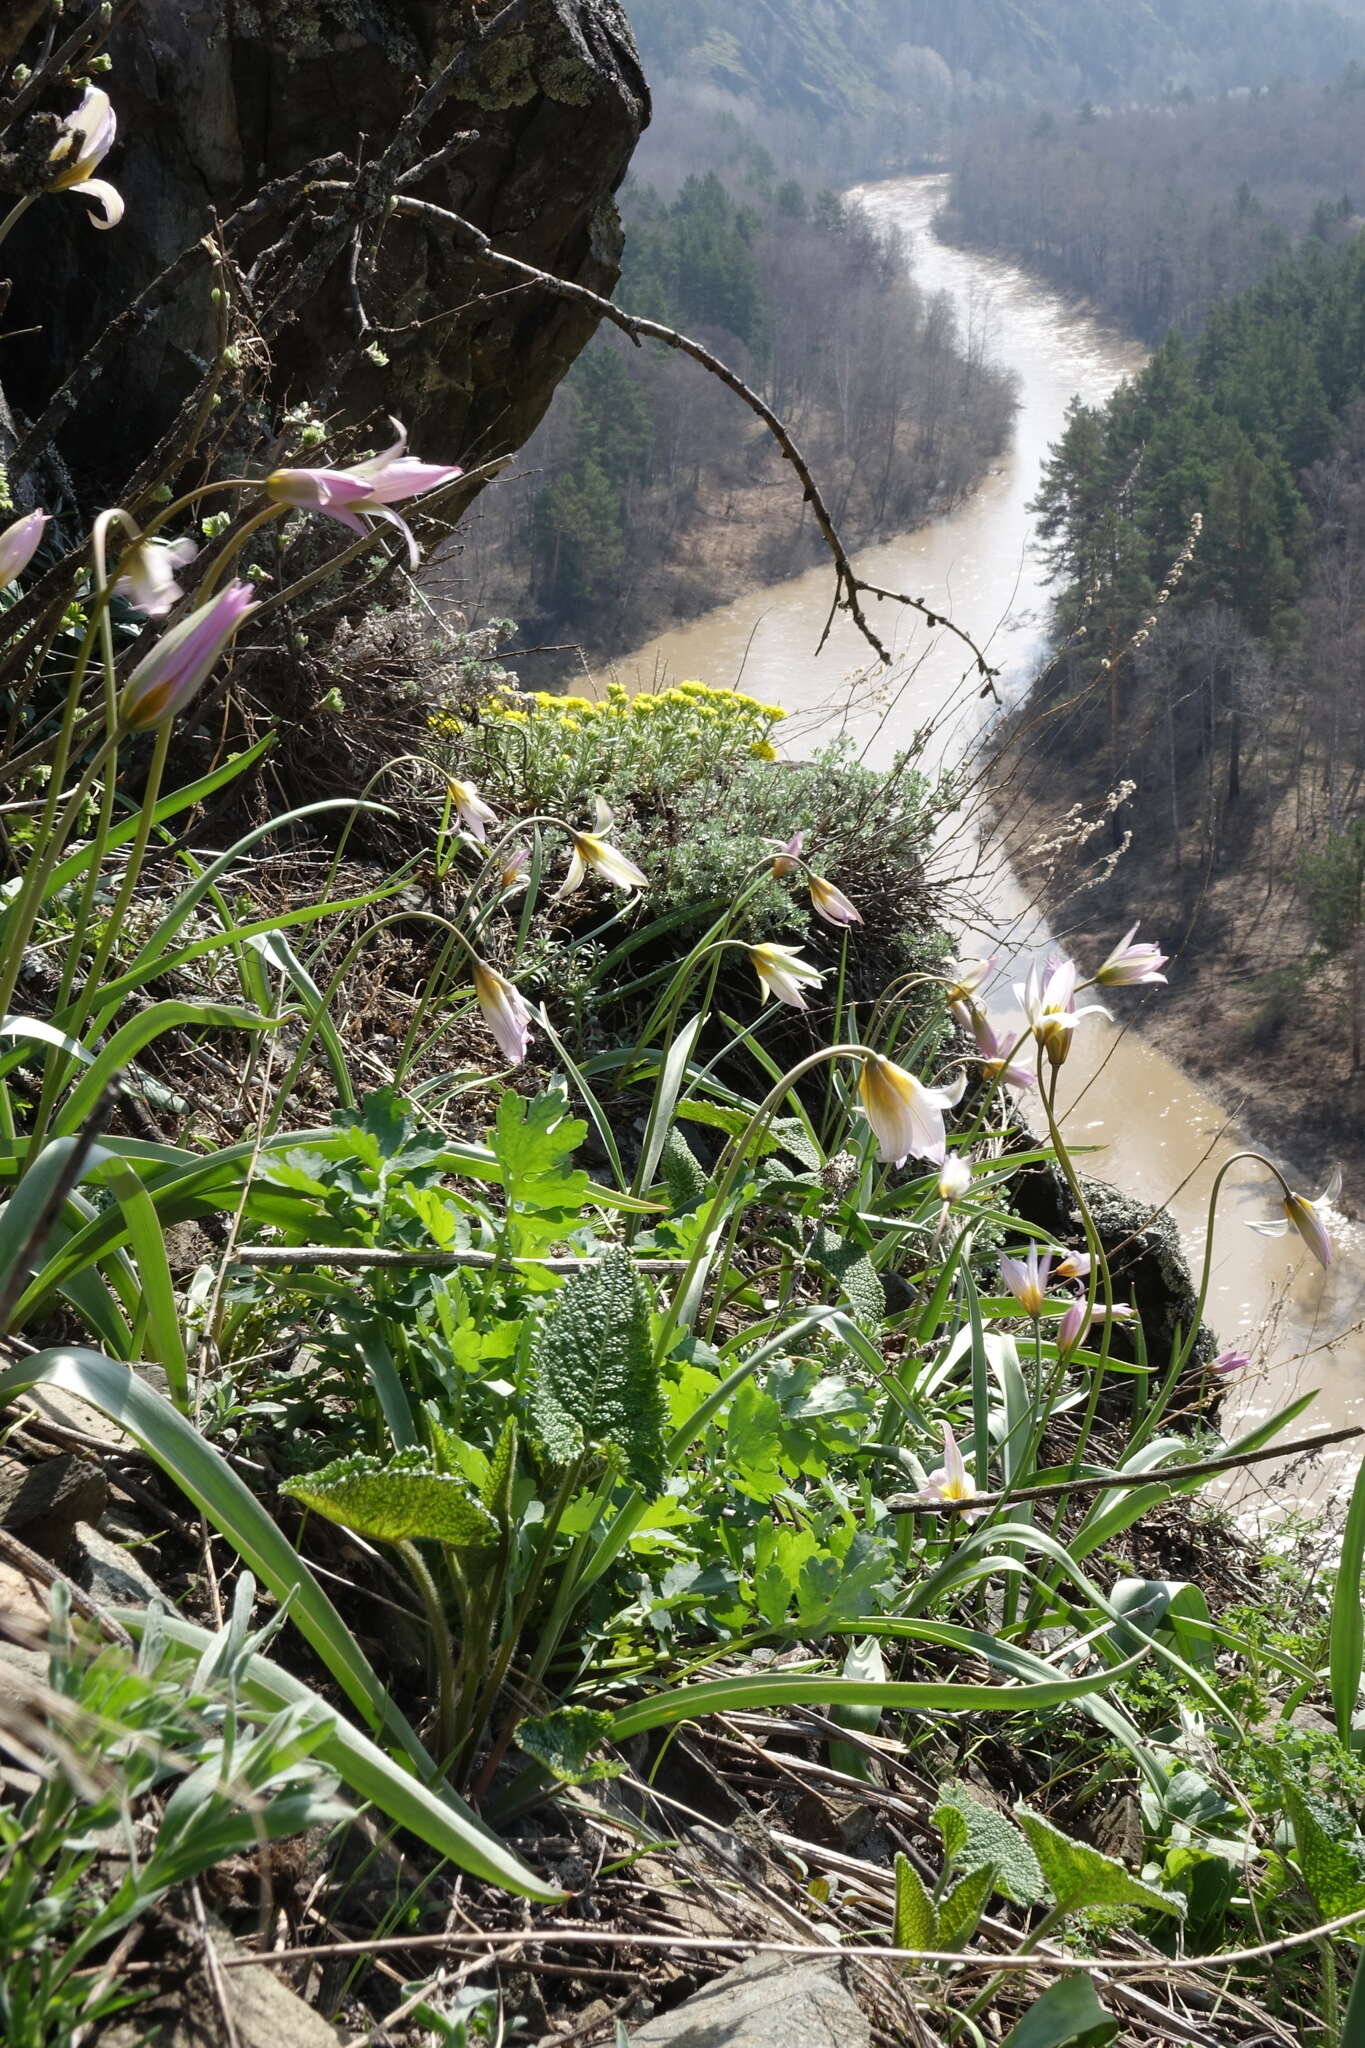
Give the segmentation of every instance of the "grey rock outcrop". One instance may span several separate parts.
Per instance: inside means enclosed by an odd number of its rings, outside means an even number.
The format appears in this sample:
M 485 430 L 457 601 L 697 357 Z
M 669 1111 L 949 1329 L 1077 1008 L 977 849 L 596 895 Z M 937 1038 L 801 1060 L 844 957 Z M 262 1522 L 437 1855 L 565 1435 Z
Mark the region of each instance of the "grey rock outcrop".
M 630 2036 L 632 2048 L 869 2048 L 871 2026 L 842 1983 L 845 1967 L 834 1954 L 797 1960 L 787 1957 L 757 1957 L 722 1976 L 671 2013 L 657 2017 Z
M 119 141 L 103 170 L 124 193 L 128 210 L 116 231 L 96 233 L 78 201 L 43 202 L 19 225 L 4 253 L 15 284 L 6 327 L 39 331 L 6 349 L 6 396 L 30 421 L 112 318 L 215 225 L 269 184 L 334 153 L 369 163 L 388 144 L 425 85 L 455 63 L 453 85 L 408 152 L 411 164 L 431 164 L 404 190 L 464 216 L 512 255 L 604 293 L 617 278 L 622 232 L 612 199 L 649 112 L 648 94 L 620 0 L 379 0 L 143 0 L 113 36 L 110 88 L 120 119 Z M 269 329 L 272 404 L 323 397 L 330 417 L 400 416 L 426 457 L 481 463 L 519 448 L 543 414 L 554 388 L 596 324 L 592 313 L 529 289 L 512 292 L 438 223 L 391 217 L 365 284 L 378 330 L 367 353 L 360 338 L 347 260 L 353 199 L 318 192 L 291 224 L 300 289 Z M 103 503 L 167 426 L 216 351 L 211 270 L 203 263 L 132 327 L 58 436 L 58 448 L 84 493 Z M 279 217 L 233 236 L 239 294 L 251 309 L 251 263 L 282 231 Z
M 1131 1302 L 1140 1316 L 1149 1356 L 1159 1371 L 1171 1354 L 1178 1332 L 1185 1335 L 1192 1327 L 1198 1303 L 1196 1286 L 1181 1249 L 1178 1229 L 1170 1213 L 1130 1196 L 1103 1181 L 1081 1175 L 1080 1182 L 1098 1236 L 1109 1261 L 1117 1299 Z M 1046 1165 L 1023 1172 L 1015 1182 L 1015 1197 L 1020 1215 L 1052 1232 L 1060 1242 L 1083 1248 L 1085 1237 L 1078 1209 L 1061 1173 Z M 1188 1368 L 1193 1384 L 1218 1347 L 1212 1331 L 1202 1325 Z

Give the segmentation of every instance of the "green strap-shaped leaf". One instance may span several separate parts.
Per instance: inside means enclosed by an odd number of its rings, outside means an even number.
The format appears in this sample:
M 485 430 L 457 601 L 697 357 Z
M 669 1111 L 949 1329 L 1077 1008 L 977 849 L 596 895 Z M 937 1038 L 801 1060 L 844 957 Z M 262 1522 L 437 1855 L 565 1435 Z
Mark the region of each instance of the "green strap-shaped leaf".
M 663 1486 L 665 1406 L 652 1351 L 649 1292 L 626 1252 L 618 1248 L 607 1253 L 596 1265 L 571 1277 L 541 1318 L 532 1342 L 531 1424 L 545 1457 L 552 1466 L 565 1469 L 588 1451 L 617 1450 L 629 1478 L 650 1498 L 658 1494 Z
M 246 1697 L 269 1708 L 306 1704 L 330 1718 L 330 1733 L 312 1743 L 312 1753 L 360 1798 L 462 1868 L 498 1886 L 546 1902 L 559 1902 L 564 1894 L 543 1882 L 515 1857 L 456 1794 L 440 1783 L 427 1785 L 338 1715 L 321 1697 L 269 1658 L 256 1653 L 248 1658 L 240 1678 Z M 153 1622 L 190 1670 L 213 1642 L 209 1631 L 176 1615 L 145 1609 L 120 1609 L 117 1616 L 134 1636 L 141 1636 Z
M 1046 1819 L 1021 1806 L 1015 1809 L 1016 1817 L 1034 1851 L 1043 1874 L 1057 1901 L 1056 1912 L 1067 1914 L 1093 1909 L 1105 1911 L 1154 1910 L 1177 1915 L 1184 1914 L 1185 1899 L 1135 1879 L 1119 1862 L 1088 1845 L 1070 1838 Z
M 71 1094 L 54 1127 L 62 1134 L 75 1133 L 86 1121 L 111 1077 L 163 1032 L 179 1027 L 210 1027 L 251 1031 L 276 1030 L 282 1019 L 264 1017 L 241 1007 L 223 1004 L 168 1000 L 153 1004 L 120 1027 L 101 1050 Z
M 1361 1594 L 1362 1569 L 1365 1564 L 1365 1460 L 1361 1460 L 1348 1511 L 1331 1614 L 1330 1637 L 1330 1685 L 1338 1737 L 1349 1748 L 1352 1736 L 1352 1722 L 1365 1661 L 1365 1614 Z
M 827 1712 L 841 1705 L 875 1705 L 886 1711 L 956 1712 L 1015 1711 L 1039 1708 L 1102 1693 L 1141 1667 L 1142 1659 L 1136 1659 L 1078 1678 L 1053 1678 L 1035 1683 L 997 1684 L 947 1681 L 894 1681 L 878 1684 L 786 1670 L 743 1675 L 668 1688 L 623 1708 L 614 1718 L 612 1739 L 618 1743 L 655 1727 L 747 1708 L 770 1709 L 799 1704 L 817 1704 Z
M 340 1459 L 315 1473 L 286 1484 L 283 1493 L 367 1538 L 394 1543 L 432 1539 L 462 1550 L 489 1548 L 498 1536 L 497 1522 L 461 1477 L 439 1471 L 429 1454 L 419 1449 L 401 1453 L 387 1463 L 362 1454 Z

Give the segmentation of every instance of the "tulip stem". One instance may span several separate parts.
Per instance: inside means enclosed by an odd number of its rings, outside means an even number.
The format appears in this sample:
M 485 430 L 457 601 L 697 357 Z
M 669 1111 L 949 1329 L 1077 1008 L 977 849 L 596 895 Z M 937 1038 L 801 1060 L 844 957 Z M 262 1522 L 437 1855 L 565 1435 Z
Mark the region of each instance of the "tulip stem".
M 80 1042 L 98 1001 L 102 979 L 136 890 L 148 846 L 174 722 L 168 717 L 159 726 L 136 826 L 118 895 L 105 921 L 74 1012 L 62 1026 L 68 1036 Z M 48 1062 L 31 1144 L 34 1154 L 40 1146 L 55 1103 L 55 1096 L 67 1070 L 70 1056 L 55 1050 Z M 105 802 L 89 870 L 91 883 L 101 874 L 104 842 L 112 816 L 110 805 L 114 784 L 113 761 L 105 778 Z M 109 1019 L 102 1014 L 95 1032 L 101 1034 Z M 73 961 L 80 954 L 78 941 L 69 949 Z
M 1217 1205 L 1223 1182 L 1231 1168 L 1243 1160 L 1253 1159 L 1266 1168 L 1279 1181 L 1286 1203 L 1292 1192 L 1282 1172 L 1258 1151 L 1247 1149 L 1236 1152 L 1225 1161 L 1216 1174 L 1211 1189 L 1207 1213 L 1206 1238 L 1196 1305 L 1190 1328 L 1176 1354 L 1176 1373 L 1188 1362 L 1198 1340 L 1211 1278 L 1211 1267 Z
M 720 1219 L 751 1145 L 794 1086 L 823 1062 L 846 1058 L 864 1061 L 877 1056 L 872 1048 L 858 1042 L 841 1043 L 813 1051 L 780 1077 L 722 1156 L 723 1169 L 708 1207 L 712 1219 Z M 655 1360 L 658 1367 L 667 1358 L 687 1310 L 689 1298 L 704 1260 L 709 1256 L 714 1231 L 709 1228 L 700 1233 L 661 1324 L 655 1347 Z
M 2 243 L 40 194 L 31 193 L 19 199 L 0 223 L 0 243 Z
M 1112 1277 L 1107 1257 L 1056 1118 L 1055 1100 L 1060 1068 L 1054 1066 L 1047 1091 L 1041 1089 L 1051 1142 L 1080 1214 L 1091 1259 L 1087 1291 L 1086 1328 L 1090 1327 L 1095 1308 L 1099 1281 L 1103 1280 L 1106 1312 L 1112 1310 L 1114 1303 Z M 1079 1471 L 1094 1423 L 1107 1369 L 1111 1341 L 1112 1323 L 1110 1315 L 1106 1313 L 1097 1367 L 1093 1370 L 1088 1400 L 1070 1466 L 1070 1476 L 1075 1476 Z M 1041 1048 L 1038 1065 L 1041 1085 Z
M 0 970 L 0 1018 L 9 1014 L 22 958 L 50 875 L 83 807 L 92 787 L 118 745 L 118 734 L 111 734 L 88 765 L 55 826 L 48 828 L 46 818 L 34 842 L 42 847 L 28 871 L 13 916 L 13 924 Z

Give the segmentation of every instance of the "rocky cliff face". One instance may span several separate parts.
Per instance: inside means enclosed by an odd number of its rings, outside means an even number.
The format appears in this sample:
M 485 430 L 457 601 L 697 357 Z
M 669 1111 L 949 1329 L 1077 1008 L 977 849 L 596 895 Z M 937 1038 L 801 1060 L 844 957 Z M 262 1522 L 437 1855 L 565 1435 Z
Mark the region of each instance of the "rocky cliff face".
M 157 289 L 169 265 L 263 190 L 322 158 L 346 157 L 328 176 L 342 179 L 388 150 L 428 84 L 447 73 L 448 90 L 389 156 L 386 173 L 407 173 L 406 192 L 461 214 L 522 259 L 605 293 L 616 283 L 622 235 L 612 199 L 648 115 L 648 97 L 627 18 L 614 0 L 139 0 L 110 44 L 121 137 L 104 170 L 126 195 L 127 216 L 115 232 L 96 234 L 74 202 L 36 206 L 4 250 L 15 287 L 5 326 L 38 331 L 6 349 L 5 391 L 15 411 L 33 419 L 113 317 L 149 287 L 150 296 L 56 438 L 81 497 L 94 501 L 115 491 L 195 387 L 216 347 L 211 268 L 193 263 Z M 347 192 L 312 191 L 238 224 L 230 237 L 237 300 L 257 322 L 273 366 L 255 400 L 276 407 L 307 398 L 335 419 L 389 411 L 404 420 L 426 456 L 474 463 L 513 451 L 527 438 L 594 324 L 591 315 L 530 289 L 508 293 L 442 226 L 383 215 L 384 194 L 361 183 Z

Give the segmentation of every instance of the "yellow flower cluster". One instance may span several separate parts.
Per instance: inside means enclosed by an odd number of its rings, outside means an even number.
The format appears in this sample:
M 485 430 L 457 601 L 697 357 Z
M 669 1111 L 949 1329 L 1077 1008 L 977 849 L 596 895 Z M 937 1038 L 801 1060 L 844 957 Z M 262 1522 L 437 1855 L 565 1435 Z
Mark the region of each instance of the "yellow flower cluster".
M 629 721 L 647 722 L 687 713 L 690 718 L 742 728 L 746 726 L 764 733 L 788 715 L 782 707 L 766 704 L 748 694 L 688 680 L 660 692 L 641 691 L 632 697 L 619 682 L 611 682 L 603 698 L 595 700 L 579 695 L 558 696 L 544 690 L 527 696 L 507 689 L 488 709 L 486 714 L 506 722 L 526 722 L 531 705 L 569 731 L 580 730 L 590 722 Z M 761 738 L 752 749 L 756 753 L 772 743 Z M 760 758 L 775 758 L 775 752 L 763 752 Z

